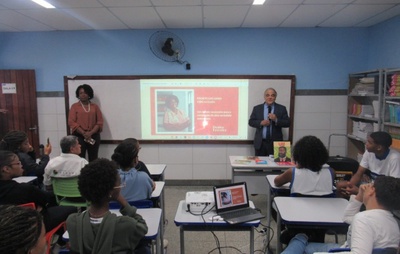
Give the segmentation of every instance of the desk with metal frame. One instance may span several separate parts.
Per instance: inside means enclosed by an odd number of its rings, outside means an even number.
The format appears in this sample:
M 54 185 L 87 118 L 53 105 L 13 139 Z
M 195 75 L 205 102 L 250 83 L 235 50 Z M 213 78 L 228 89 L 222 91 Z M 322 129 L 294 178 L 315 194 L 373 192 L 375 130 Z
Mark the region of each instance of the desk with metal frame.
M 165 182 L 161 181 L 155 181 L 156 189 L 152 192 L 151 199 L 159 200 L 161 211 L 162 209 L 161 220 L 163 223 L 160 224 L 160 231 L 161 239 L 163 239 L 164 231 L 165 212 L 165 208 L 164 193 L 163 188 L 164 190 Z M 161 242 L 161 246 L 163 250 L 163 242 Z
M 277 212 L 277 248 L 276 246 L 277 253 L 281 253 L 282 249 L 282 245 L 279 240 L 281 233 L 281 223 L 291 227 L 312 228 L 322 228 L 331 229 L 347 227 L 349 226 L 343 220 L 344 212 L 348 204 L 348 200 L 342 198 L 304 197 L 275 197 L 274 202 L 276 206 Z
M 270 227 L 271 223 L 272 202 L 272 200 L 273 196 L 277 195 L 288 196 L 290 195 L 290 183 L 287 183 L 282 186 L 278 187 L 274 184 L 274 179 L 275 179 L 277 175 L 266 175 L 265 177 L 267 181 L 269 191 L 267 191 L 267 226 Z M 267 238 L 268 240 L 270 231 L 268 229 Z
M 153 177 L 157 177 L 159 181 L 163 181 L 165 180 L 165 176 L 164 173 L 167 166 L 166 164 L 146 164 L 146 168 L 147 167 L 149 171 L 151 176 Z
M 265 183 L 264 178 L 266 174 L 280 174 L 287 169 L 295 165 L 290 163 L 280 165 L 273 161 L 273 158 L 268 157 L 264 157 L 258 156 L 257 158 L 262 161 L 264 161 L 267 163 L 258 163 L 253 159 L 249 159 L 249 156 L 229 156 L 231 166 L 232 170 L 232 176 L 231 183 L 245 181 L 247 182 L 248 190 L 249 194 L 267 194 L 267 190 L 265 187 Z
M 187 206 L 185 200 L 181 200 L 178 206 L 174 221 L 176 225 L 180 227 L 180 253 L 183 254 L 185 253 L 184 237 L 184 231 L 250 231 L 250 253 L 254 253 L 254 229 L 259 226 L 261 220 L 257 220 L 241 224 L 232 225 L 227 223 L 224 221 L 212 221 L 208 219 L 216 214 L 215 210 L 212 210 L 202 216 L 198 216 L 194 215 L 187 211 Z M 254 205 L 252 201 L 250 201 L 250 206 L 254 208 Z

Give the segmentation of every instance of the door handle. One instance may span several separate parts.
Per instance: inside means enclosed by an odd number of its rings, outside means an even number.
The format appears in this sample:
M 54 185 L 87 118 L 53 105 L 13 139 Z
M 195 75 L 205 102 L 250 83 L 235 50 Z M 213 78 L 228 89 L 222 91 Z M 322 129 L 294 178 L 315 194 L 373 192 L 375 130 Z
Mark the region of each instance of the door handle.
M 34 127 L 30 127 L 29 129 L 30 131 L 34 131 L 36 135 L 37 133 L 37 126 L 35 125 Z

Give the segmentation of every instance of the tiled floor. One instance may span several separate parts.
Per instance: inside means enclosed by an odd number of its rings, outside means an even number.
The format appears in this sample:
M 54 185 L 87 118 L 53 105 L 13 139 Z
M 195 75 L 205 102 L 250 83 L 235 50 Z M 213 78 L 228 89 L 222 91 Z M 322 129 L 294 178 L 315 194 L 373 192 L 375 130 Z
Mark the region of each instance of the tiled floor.
M 185 232 L 185 254 L 205 254 L 209 253 L 220 254 L 240 254 L 245 253 L 249 254 L 249 232 L 215 232 L 216 239 L 211 232 Z M 203 186 L 165 186 L 165 212 L 168 223 L 165 227 L 165 237 L 168 241 L 167 254 L 176 254 L 180 253 L 180 248 L 179 229 L 174 223 L 174 219 L 179 201 L 185 199 L 186 192 L 191 191 L 211 191 L 213 187 Z M 266 224 L 266 219 L 263 219 L 255 234 L 255 253 L 260 254 L 269 252 L 264 252 L 266 243 L 266 234 L 260 232 Z M 263 214 L 267 215 L 266 206 L 266 195 L 258 195 L 249 197 L 260 210 Z M 270 244 L 270 249 L 276 254 L 276 238 L 274 236 Z M 221 247 L 221 253 L 216 249 L 217 245 L 217 241 L 217 237 Z M 334 238 L 327 235 L 326 242 L 332 242 Z M 274 231 L 276 230 L 276 225 L 273 220 L 271 226 Z M 344 240 L 343 236 L 339 236 L 339 242 Z
M 179 201 L 185 199 L 186 191 L 211 191 L 213 187 L 201 186 L 166 186 L 164 190 L 165 192 L 165 210 L 168 223 L 165 228 L 165 237 L 169 242 L 167 249 L 167 253 L 170 254 L 180 253 L 180 249 L 179 228 L 174 223 L 174 219 Z M 185 232 L 185 253 L 190 254 L 215 253 L 219 253 L 219 250 L 214 250 L 217 246 L 217 241 L 211 232 Z M 249 238 L 250 236 L 248 232 L 220 232 L 215 232 L 221 247 L 221 253 L 227 254 L 234 253 L 249 253 Z M 250 197 L 257 208 L 261 209 L 262 213 L 266 215 L 266 195 L 259 195 Z M 266 239 L 265 234 L 255 232 L 255 253 L 263 253 L 264 243 Z M 257 230 L 261 230 L 264 226 L 260 226 Z M 261 223 L 266 224 L 265 218 Z M 275 240 L 270 244 L 275 245 Z M 276 228 L 274 224 L 272 228 Z

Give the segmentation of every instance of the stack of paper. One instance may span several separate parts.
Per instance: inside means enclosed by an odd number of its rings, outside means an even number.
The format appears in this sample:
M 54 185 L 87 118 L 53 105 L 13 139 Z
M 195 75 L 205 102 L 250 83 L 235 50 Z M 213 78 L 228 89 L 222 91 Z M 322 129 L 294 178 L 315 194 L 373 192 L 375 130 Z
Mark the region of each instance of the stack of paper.
M 355 95 L 373 95 L 374 93 L 374 84 L 365 84 L 357 83 L 353 89 L 352 90 L 350 94 Z
M 374 131 L 374 125 L 370 123 L 364 122 L 358 121 L 360 122 L 354 121 L 353 122 L 353 135 L 362 139 L 367 139 L 368 135 L 372 132 Z M 379 130 L 379 125 L 378 128 Z

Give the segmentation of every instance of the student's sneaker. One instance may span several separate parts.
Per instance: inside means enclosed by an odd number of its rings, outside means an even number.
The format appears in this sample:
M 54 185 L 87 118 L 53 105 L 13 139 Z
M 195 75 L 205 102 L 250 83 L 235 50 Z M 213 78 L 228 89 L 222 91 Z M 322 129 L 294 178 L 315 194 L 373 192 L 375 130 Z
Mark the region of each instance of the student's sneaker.
M 167 247 L 169 243 L 167 239 L 163 239 L 163 247 L 166 248 L 167 248 Z
M 167 254 L 168 240 L 167 239 L 163 239 L 163 246 L 164 248 L 163 253 L 166 254 Z

